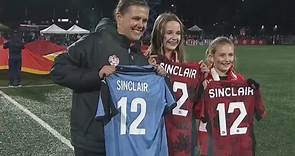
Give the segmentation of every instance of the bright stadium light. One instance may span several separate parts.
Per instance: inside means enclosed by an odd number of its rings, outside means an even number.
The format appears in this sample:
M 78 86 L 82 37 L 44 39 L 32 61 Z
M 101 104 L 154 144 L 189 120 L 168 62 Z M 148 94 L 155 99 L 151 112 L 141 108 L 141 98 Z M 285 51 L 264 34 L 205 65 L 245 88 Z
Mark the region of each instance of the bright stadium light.
M 261 27 L 261 31 L 262 30 L 265 28 L 263 24 Z
M 69 19 L 63 18 L 58 18 L 58 22 L 69 22 Z

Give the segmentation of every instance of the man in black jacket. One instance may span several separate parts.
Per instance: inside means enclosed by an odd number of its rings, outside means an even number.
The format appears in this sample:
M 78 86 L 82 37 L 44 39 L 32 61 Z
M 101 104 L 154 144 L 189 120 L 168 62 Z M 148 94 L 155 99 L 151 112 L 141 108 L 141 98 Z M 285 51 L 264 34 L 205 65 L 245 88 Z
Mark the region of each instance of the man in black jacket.
M 22 41 L 20 36 L 19 36 L 17 31 L 15 31 L 12 35 L 10 39 L 5 43 L 4 43 L 3 47 L 4 49 L 8 48 L 9 50 L 8 68 L 9 86 L 10 87 L 16 87 L 21 86 L 21 75 L 22 57 L 22 49 L 24 49 L 24 45 Z
M 103 123 L 95 120 L 95 116 L 99 93 L 102 79 L 107 76 L 115 72 L 115 66 L 119 64 L 124 65 L 144 65 L 148 64 L 147 60 L 138 52 L 134 51 L 130 46 L 141 38 L 146 27 L 148 18 L 149 10 L 147 3 L 143 0 L 120 0 L 115 10 L 114 15 L 117 22 L 113 22 L 107 19 L 102 19 L 96 28 L 96 32 L 84 37 L 69 47 L 68 53 L 60 55 L 56 58 L 51 73 L 53 81 L 58 84 L 72 89 L 73 91 L 71 117 L 71 140 L 74 147 L 75 153 L 76 156 L 101 156 L 105 155 L 104 136 L 104 132 Z

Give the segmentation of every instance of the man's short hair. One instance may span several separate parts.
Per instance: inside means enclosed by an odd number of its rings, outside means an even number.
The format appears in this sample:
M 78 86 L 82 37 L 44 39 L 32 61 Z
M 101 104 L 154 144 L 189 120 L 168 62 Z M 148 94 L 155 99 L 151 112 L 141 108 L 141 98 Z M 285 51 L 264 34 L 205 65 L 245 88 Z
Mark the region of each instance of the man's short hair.
M 137 6 L 142 6 L 148 8 L 149 8 L 149 7 L 148 3 L 144 0 L 119 0 L 119 1 L 114 11 L 114 15 L 118 14 L 116 13 L 120 13 L 124 14 L 130 6 L 136 5 Z

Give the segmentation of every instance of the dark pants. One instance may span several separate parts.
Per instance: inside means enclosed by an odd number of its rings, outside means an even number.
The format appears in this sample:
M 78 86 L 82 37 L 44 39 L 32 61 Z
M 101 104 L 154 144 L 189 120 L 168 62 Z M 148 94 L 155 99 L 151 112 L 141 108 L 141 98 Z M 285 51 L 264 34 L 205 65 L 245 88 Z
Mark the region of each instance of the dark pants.
M 91 151 L 76 147 L 74 147 L 75 156 L 105 156 L 105 153 L 100 153 Z
M 21 70 L 22 62 L 21 58 L 9 58 L 9 69 L 8 73 L 9 79 L 9 84 L 12 85 L 16 85 L 20 84 L 21 80 Z

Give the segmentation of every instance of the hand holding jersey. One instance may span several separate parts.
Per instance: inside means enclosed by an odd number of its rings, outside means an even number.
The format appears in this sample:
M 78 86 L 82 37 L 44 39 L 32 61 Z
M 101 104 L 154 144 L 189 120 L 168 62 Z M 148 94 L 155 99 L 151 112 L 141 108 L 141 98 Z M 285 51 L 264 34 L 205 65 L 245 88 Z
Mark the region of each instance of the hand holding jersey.
M 247 80 L 247 81 L 251 86 L 253 88 L 256 90 L 259 89 L 260 85 L 258 82 L 250 78 L 248 79 Z
M 262 99 L 258 90 L 259 86 L 252 81 L 247 81 L 239 74 L 234 71 L 235 57 L 234 45 L 232 41 L 225 37 L 218 37 L 210 43 L 206 52 L 207 58 L 207 62 L 211 69 L 206 81 L 204 81 L 203 85 L 205 89 L 199 104 L 195 108 L 195 112 L 198 118 L 202 120 L 199 125 L 198 140 L 201 155 L 225 156 L 234 155 L 250 156 L 254 155 L 253 142 L 254 142 L 253 135 L 253 116 L 256 115 L 263 117 L 265 116 L 265 111 Z
M 177 99 L 177 105 L 172 111 L 172 112 L 165 116 L 165 120 L 167 132 L 169 152 L 169 156 L 183 156 L 192 155 L 194 143 L 192 140 L 193 129 L 192 118 L 192 111 L 194 106 L 197 101 L 197 91 L 203 79 L 203 75 L 200 68 L 200 64 L 196 63 L 178 63 L 169 61 L 168 59 L 160 55 L 152 58 L 155 59 L 155 63 L 163 67 L 166 71 L 171 82 L 173 86 L 173 90 Z
M 199 61 L 198 64 L 200 64 L 200 68 L 202 73 L 204 74 L 204 78 L 206 78 L 208 75 L 210 71 L 210 70 L 206 64 L 205 64 L 203 60 Z
M 113 65 L 106 65 L 104 66 L 100 69 L 98 74 L 101 80 L 102 78 L 103 80 L 103 78 L 108 76 L 112 74 L 116 71 L 116 67 Z
M 254 116 L 259 120 L 265 117 L 266 114 L 263 101 L 259 90 L 255 90 L 250 86 L 248 82 L 244 80 L 228 81 L 211 81 L 206 88 L 198 106 L 198 116 L 202 121 L 207 122 L 206 128 L 208 131 L 209 138 L 208 143 L 208 155 L 213 156 L 227 156 L 232 155 L 251 156 L 255 155 L 255 142 L 253 130 Z
M 206 130 L 207 123 L 204 121 L 199 121 L 199 125 L 197 135 L 197 141 L 199 148 L 200 154 L 203 155 L 208 155 L 208 137 L 207 128 Z M 219 81 L 221 80 L 215 68 L 212 68 L 211 67 L 210 72 L 207 77 L 202 83 L 204 89 L 206 89 L 208 85 L 211 81 Z M 243 76 L 239 74 L 234 73 L 232 70 L 232 68 L 230 68 L 227 73 L 228 76 L 226 78 L 227 81 L 233 81 L 240 80 L 244 80 Z M 199 117 L 197 117 L 201 114 L 199 104 L 195 107 L 195 111 L 197 118 L 201 118 Z
M 158 55 L 150 55 L 148 59 L 149 64 L 154 65 L 158 64 L 157 63 L 157 59 Z
M 97 102 L 99 98 L 98 94 L 102 87 L 101 86 L 103 83 L 102 78 L 111 74 L 115 71 L 114 66 L 119 64 L 130 65 L 145 65 L 149 62 L 136 50 L 131 48 L 131 43 L 139 40 L 145 31 L 149 14 L 149 6 L 145 0 L 119 0 L 114 12 L 115 21 L 104 18 L 99 22 L 95 30 L 95 32 L 83 37 L 78 41 L 70 46 L 68 52 L 58 56 L 55 60 L 51 73 L 54 82 L 69 88 L 73 89 L 73 94 L 71 112 L 71 142 L 74 147 L 75 156 L 83 156 L 91 154 L 98 156 L 105 156 L 105 145 L 103 123 L 99 121 L 94 120 Z
M 96 118 L 106 120 L 105 131 L 106 154 L 109 156 L 136 156 L 140 155 L 145 156 L 168 156 L 166 132 L 163 115 L 171 110 L 175 105 L 175 100 L 170 91 L 167 85 L 164 77 L 155 74 L 155 69 L 151 68 L 152 66 L 141 67 L 135 66 L 117 66 L 117 71 L 106 78 L 106 84 L 102 85 L 102 90 L 97 109 Z

